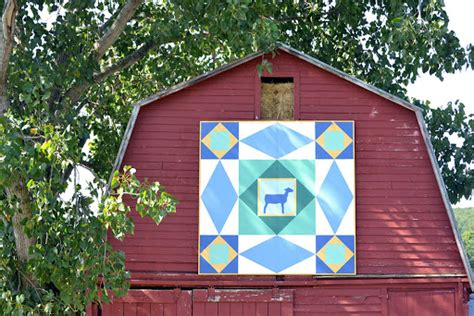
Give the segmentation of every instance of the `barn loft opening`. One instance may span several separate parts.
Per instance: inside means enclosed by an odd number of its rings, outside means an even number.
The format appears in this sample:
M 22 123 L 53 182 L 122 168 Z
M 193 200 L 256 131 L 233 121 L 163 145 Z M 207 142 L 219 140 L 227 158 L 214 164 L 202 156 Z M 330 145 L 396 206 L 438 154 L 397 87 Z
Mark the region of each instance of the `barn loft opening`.
M 268 120 L 275 120 L 294 119 L 294 83 L 292 77 L 261 77 L 261 96 L 260 113 L 261 119 Z

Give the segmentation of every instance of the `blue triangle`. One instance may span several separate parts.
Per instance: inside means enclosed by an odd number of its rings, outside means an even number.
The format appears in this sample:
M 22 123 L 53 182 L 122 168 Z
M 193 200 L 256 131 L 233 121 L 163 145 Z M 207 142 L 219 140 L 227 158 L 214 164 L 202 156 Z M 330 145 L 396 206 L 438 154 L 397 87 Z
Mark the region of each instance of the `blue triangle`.
M 352 122 L 335 122 L 352 140 L 353 138 L 353 127 L 354 123 Z
M 205 138 L 206 135 L 210 133 L 219 122 L 201 122 L 201 140 Z
M 209 150 L 207 146 L 202 143 L 201 144 L 201 159 L 218 159 L 216 155 L 211 151 Z
M 316 143 L 316 159 L 334 159 L 317 143 Z
M 352 143 L 341 152 L 336 158 L 337 159 L 353 159 L 353 143 Z
M 354 256 L 352 256 L 338 271 L 337 273 L 340 274 L 351 274 L 355 273 L 355 263 Z
M 316 256 L 316 273 L 319 274 L 334 274 L 334 273 L 320 258 Z
M 315 122 L 315 139 L 318 139 L 324 132 L 332 123 L 333 122 Z
M 218 236 L 214 235 L 200 235 L 200 240 L 199 238 L 200 246 L 200 250 L 202 251 Z
M 238 153 L 239 155 L 239 143 L 237 143 L 220 159 L 237 159 L 239 158 Z
M 217 273 L 217 272 L 201 255 L 200 258 L 200 266 L 199 264 L 200 271 L 198 272 L 203 273 Z
M 333 236 L 331 235 L 317 235 L 316 238 L 316 253 L 320 251 Z
M 238 236 L 225 235 L 221 235 L 221 239 L 222 237 L 233 249 L 235 251 L 238 253 Z
M 220 272 L 222 273 L 238 273 L 238 256 L 237 256 Z
M 354 252 L 354 236 L 346 235 L 337 235 L 338 238 L 353 252 Z
M 239 123 L 237 122 L 222 122 L 222 124 L 232 135 L 238 139 L 239 139 Z

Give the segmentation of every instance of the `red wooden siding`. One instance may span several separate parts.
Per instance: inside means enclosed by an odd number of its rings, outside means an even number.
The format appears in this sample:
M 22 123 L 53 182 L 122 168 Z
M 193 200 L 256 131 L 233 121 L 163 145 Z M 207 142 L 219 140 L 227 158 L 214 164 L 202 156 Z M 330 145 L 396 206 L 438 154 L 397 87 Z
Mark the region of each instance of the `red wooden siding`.
M 281 290 L 277 289 L 271 290 L 193 290 L 193 316 L 273 316 L 293 316 L 293 290 Z
M 104 304 L 102 307 L 102 316 L 152 316 L 191 316 L 192 308 L 191 293 L 190 291 L 170 290 L 162 290 L 158 291 L 154 290 L 130 290 L 128 295 L 122 298 L 114 298 L 110 304 Z
M 459 281 L 455 279 L 411 280 L 397 282 L 388 279 L 375 281 L 345 280 L 334 285 L 321 284 L 316 287 L 308 286 L 289 289 L 251 289 L 240 290 L 232 289 L 196 289 L 187 291 L 171 290 L 131 290 L 126 298 L 115 298 L 111 304 L 102 305 L 102 315 L 135 316 L 153 315 L 224 316 L 292 316 L 320 315 L 325 316 L 343 315 L 360 316 L 365 315 L 396 316 L 419 315 L 425 316 L 450 315 L 462 316 L 467 314 L 467 306 Z M 99 314 L 90 308 L 87 314 L 91 316 Z
M 273 74 L 294 72 L 300 77 L 294 93 L 299 93 L 299 120 L 356 120 L 356 216 L 357 238 L 357 274 L 465 274 L 464 269 L 418 125 L 415 113 L 285 53 L 281 53 L 273 61 Z M 257 61 L 251 61 L 141 108 L 122 164 L 136 167 L 138 176 L 160 181 L 180 202 L 177 213 L 168 217 L 158 227 L 149 220 L 132 215 L 136 222 L 135 235 L 127 238 L 124 242 L 113 241 L 115 248 L 125 251 L 128 269 L 135 271 L 197 273 L 198 207 L 198 168 L 199 120 L 250 120 L 254 118 L 258 79 L 256 72 Z
M 444 289 L 432 290 L 423 289 L 419 290 L 413 290 L 409 291 L 405 290 L 394 290 L 389 292 L 388 303 L 391 316 L 420 315 L 432 316 L 443 315 L 456 315 L 455 292 L 453 289 Z
M 303 288 L 295 290 L 295 303 L 294 312 L 295 316 L 308 315 L 335 315 L 339 314 L 362 315 L 382 315 L 383 297 L 384 293 L 382 288 L 371 288 L 351 287 L 349 286 L 344 288 L 329 288 L 325 287 L 317 288 Z

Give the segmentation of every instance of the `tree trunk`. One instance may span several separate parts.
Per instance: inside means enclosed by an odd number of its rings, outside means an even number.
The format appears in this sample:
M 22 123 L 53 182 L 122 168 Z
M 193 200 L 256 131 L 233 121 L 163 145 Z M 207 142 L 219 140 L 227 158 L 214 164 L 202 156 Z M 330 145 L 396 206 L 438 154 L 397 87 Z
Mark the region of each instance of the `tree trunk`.
M 17 5 L 16 0 L 5 0 L 2 15 L 2 20 L 0 24 L 0 116 L 6 111 L 9 105 L 6 86 L 7 71 L 11 53 L 13 45 L 13 38 L 15 22 L 15 19 L 17 11 Z
M 17 198 L 19 202 L 19 209 L 16 210 L 12 218 L 12 223 L 15 240 L 16 251 L 18 260 L 24 264 L 26 264 L 31 257 L 30 252 L 30 248 L 36 243 L 35 238 L 28 236 L 25 231 L 25 227 L 23 221 L 30 219 L 32 215 L 31 205 L 29 200 L 30 198 L 27 190 L 23 183 L 19 181 L 16 186 L 10 188 L 6 191 L 10 198 Z M 33 276 L 25 271 L 22 271 L 21 277 L 23 286 L 26 287 L 34 286 L 36 282 Z
M 30 205 L 28 192 L 21 182 L 12 190 L 9 190 L 10 195 L 16 196 L 19 201 L 20 205 L 20 209 L 16 211 L 12 219 L 13 228 L 14 232 L 16 248 L 17 255 L 19 260 L 25 262 L 30 260 L 29 249 L 34 243 L 34 239 L 27 236 L 24 230 L 24 225 L 22 225 L 23 220 L 31 218 L 32 214 Z
M 0 25 L 0 118 L 9 107 L 9 101 L 7 91 L 7 72 L 11 54 L 14 43 L 13 37 L 14 37 L 15 20 L 18 8 L 16 0 L 5 0 L 3 5 L 2 18 Z M 30 247 L 35 243 L 35 239 L 27 236 L 24 225 L 22 224 L 25 219 L 31 218 L 32 214 L 28 191 L 23 182 L 19 180 L 5 190 L 10 199 L 18 199 L 19 203 L 19 209 L 15 210 L 12 221 L 17 257 L 20 262 L 27 263 L 30 258 Z M 33 277 L 26 272 L 20 270 L 22 286 L 27 287 L 35 286 L 35 281 Z

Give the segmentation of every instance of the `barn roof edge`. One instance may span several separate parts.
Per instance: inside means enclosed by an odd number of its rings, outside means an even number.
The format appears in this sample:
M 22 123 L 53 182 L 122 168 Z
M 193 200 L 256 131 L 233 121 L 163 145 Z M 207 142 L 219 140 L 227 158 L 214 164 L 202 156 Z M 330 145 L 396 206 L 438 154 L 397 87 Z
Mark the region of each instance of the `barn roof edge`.
M 474 278 L 473 271 L 470 265 L 469 259 L 461 236 L 450 200 L 446 188 L 436 157 L 433 146 L 430 139 L 430 135 L 421 111 L 416 112 L 417 121 L 421 131 L 431 164 L 441 195 L 451 226 L 455 239 L 469 282 L 472 291 L 474 291 Z
M 301 59 L 315 66 L 331 73 L 343 79 L 359 86 L 399 105 L 414 111 L 421 111 L 421 108 L 403 99 L 374 86 L 363 81 L 321 61 L 318 59 L 306 54 L 283 43 L 277 42 L 276 44 L 276 48 Z M 175 93 L 185 88 L 189 87 L 202 81 L 217 75 L 247 62 L 266 53 L 265 51 L 260 51 L 251 54 L 210 71 L 162 90 L 157 93 L 136 102 L 135 105 L 141 107 L 164 97 Z

